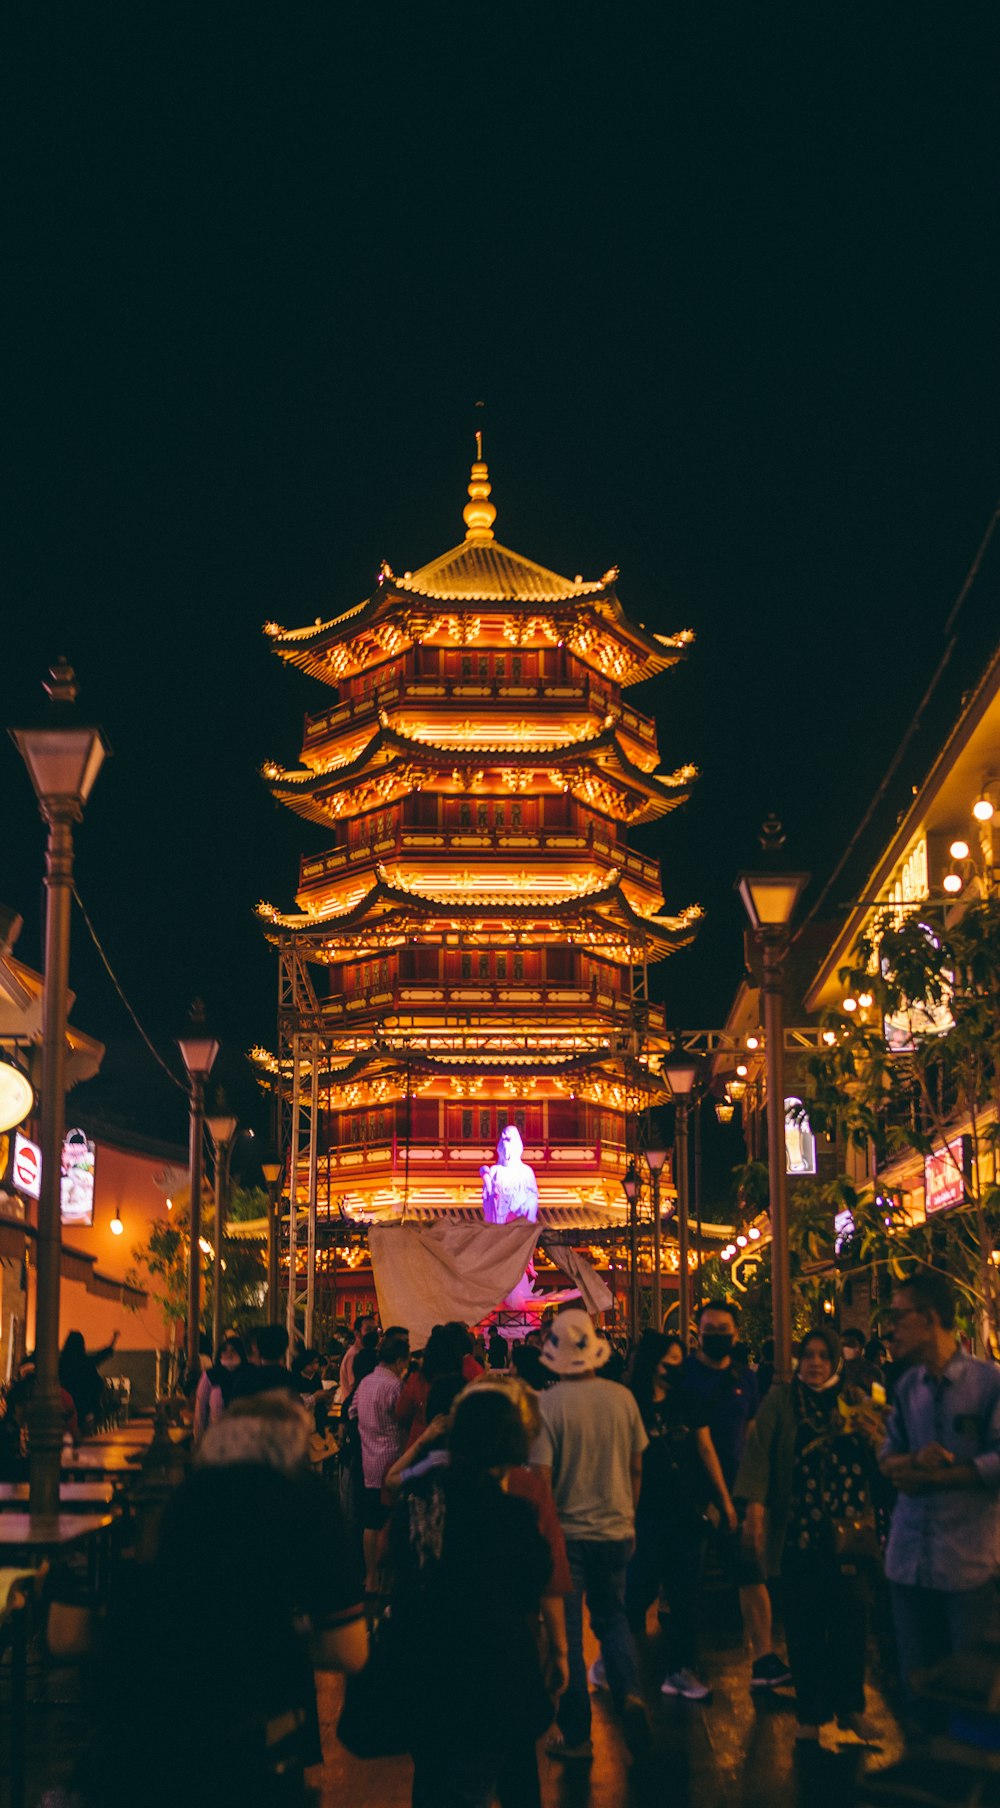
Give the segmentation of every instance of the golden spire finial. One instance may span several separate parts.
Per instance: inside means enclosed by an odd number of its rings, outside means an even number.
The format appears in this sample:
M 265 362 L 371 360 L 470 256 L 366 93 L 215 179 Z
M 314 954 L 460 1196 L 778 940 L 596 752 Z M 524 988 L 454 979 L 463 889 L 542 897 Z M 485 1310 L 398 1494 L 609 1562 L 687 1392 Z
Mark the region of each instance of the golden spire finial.
M 488 478 L 488 467 L 482 456 L 482 433 L 479 429 L 475 434 L 477 455 L 472 465 L 468 492 L 470 499 L 463 511 L 463 518 L 466 524 L 466 540 L 473 543 L 487 543 L 493 540 L 493 523 L 496 517 L 496 508 L 489 500 L 492 487 Z
M 493 523 L 496 517 L 496 508 L 488 499 L 491 493 L 487 465 L 483 457 L 483 435 L 481 427 L 475 431 L 476 457 L 471 469 L 471 480 L 468 487 L 470 502 L 464 507 L 463 516 L 466 526 L 466 541 L 473 543 L 487 543 L 493 540 Z M 475 405 L 477 410 L 484 409 L 485 404 L 478 400 Z

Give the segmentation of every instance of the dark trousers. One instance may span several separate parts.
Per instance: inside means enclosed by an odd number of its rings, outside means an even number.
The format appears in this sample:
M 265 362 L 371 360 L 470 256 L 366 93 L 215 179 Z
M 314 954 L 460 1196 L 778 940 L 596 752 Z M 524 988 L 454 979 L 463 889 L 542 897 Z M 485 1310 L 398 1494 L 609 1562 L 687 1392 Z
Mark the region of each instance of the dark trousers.
M 491 1808 L 495 1800 L 504 1808 L 540 1808 L 540 1792 L 534 1741 L 515 1738 L 504 1748 L 489 1747 L 480 1750 L 456 1749 L 450 1743 L 420 1748 L 414 1752 L 414 1773 L 411 1799 L 413 1808 Z
M 930 1666 L 957 1652 L 966 1650 L 985 1639 L 989 1632 L 996 1601 L 996 1585 L 991 1581 L 972 1589 L 952 1592 L 896 1583 L 889 1584 L 901 1680 L 908 1702 L 914 1699 L 910 1679 L 913 1672 Z
M 667 1670 L 671 1674 L 684 1668 L 695 1670 L 697 1663 L 697 1611 L 703 1541 L 704 1523 L 700 1518 L 666 1520 L 639 1516 L 636 1521 L 635 1550 L 627 1571 L 625 1605 L 630 1627 L 636 1635 L 644 1631 L 647 1611 L 661 1591 L 666 1595 L 670 1611 L 666 1623 Z
M 784 1624 L 790 1665 L 795 1685 L 798 1723 L 819 1726 L 834 1716 L 842 1719 L 865 1710 L 864 1682 L 867 1638 L 867 1585 L 863 1576 L 842 1568 L 832 1557 L 817 1553 L 786 1552 L 781 1575 Z
M 593 1630 L 599 1640 L 612 1699 L 620 1711 L 627 1697 L 640 1695 L 636 1649 L 625 1611 L 625 1586 L 627 1565 L 633 1549 L 632 1540 L 582 1541 L 567 1538 L 567 1553 L 574 1592 L 565 1601 L 570 1683 L 558 1706 L 558 1724 L 567 1745 L 576 1746 L 591 1736 L 591 1709 L 586 1666 L 583 1650 L 583 1608 L 585 1600 Z

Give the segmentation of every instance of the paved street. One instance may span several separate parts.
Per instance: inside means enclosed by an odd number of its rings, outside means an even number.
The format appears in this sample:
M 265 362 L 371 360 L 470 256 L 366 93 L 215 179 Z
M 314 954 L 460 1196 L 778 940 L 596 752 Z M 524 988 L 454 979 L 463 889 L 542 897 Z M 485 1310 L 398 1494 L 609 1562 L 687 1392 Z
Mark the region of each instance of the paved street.
M 749 1664 L 726 1628 L 719 1627 L 704 1670 L 715 1691 L 710 1707 L 700 1707 L 659 1697 L 654 1640 L 649 1648 L 649 1698 L 655 1699 L 653 1749 L 643 1762 L 631 1764 L 605 1695 L 594 1695 L 594 1763 L 567 1767 L 541 1757 L 544 1808 L 689 1808 L 807 1808 L 846 1808 L 853 1798 L 855 1777 L 862 1764 L 883 1766 L 900 1756 L 899 1734 L 876 1689 L 869 1689 L 869 1708 L 885 1735 L 881 1751 L 866 1753 L 855 1741 L 836 1746 L 830 1734 L 821 1753 L 808 1755 L 805 1763 L 794 1754 L 794 1703 L 792 1694 L 751 1698 L 747 1686 Z M 343 1690 L 342 1679 L 329 1677 L 321 1683 L 320 1710 L 328 1761 L 312 1778 L 324 1808 L 349 1802 L 353 1808 L 409 1808 L 411 1768 L 404 1759 L 365 1763 L 351 1758 L 336 1742 L 333 1733 Z

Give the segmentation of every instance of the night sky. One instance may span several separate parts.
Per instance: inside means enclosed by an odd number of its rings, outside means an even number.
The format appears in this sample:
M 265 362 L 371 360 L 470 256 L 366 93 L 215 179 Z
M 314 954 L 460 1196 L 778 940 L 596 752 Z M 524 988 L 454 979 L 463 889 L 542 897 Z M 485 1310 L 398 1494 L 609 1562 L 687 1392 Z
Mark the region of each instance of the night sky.
M 940 658 L 946 617 L 1000 493 L 997 275 L 998 43 L 993 7 L 559 7 L 378 9 L 378 24 L 329 6 L 27 9 L 8 23 L 4 107 L 3 720 L 34 711 L 46 665 L 65 651 L 114 749 L 77 836 L 79 887 L 127 994 L 165 1050 L 199 992 L 226 1041 L 220 1071 L 237 1109 L 254 1107 L 240 1051 L 274 1039 L 275 968 L 251 913 L 258 897 L 289 905 L 300 852 L 329 838 L 272 804 L 257 771 L 267 757 L 293 764 L 319 688 L 266 653 L 261 623 L 296 625 L 349 607 L 369 593 L 380 558 L 412 569 L 458 541 L 480 397 L 501 541 L 563 573 L 595 577 L 617 562 L 624 606 L 653 631 L 696 630 L 690 661 L 632 695 L 658 718 L 664 766 L 694 761 L 704 773 L 690 806 L 643 836 L 663 858 L 668 908 L 698 898 L 711 914 L 698 948 L 659 968 L 656 983 L 674 1023 L 720 1023 L 742 968 L 741 921 L 731 884 L 770 808 L 787 823 L 789 855 L 823 879 L 860 818 Z M 91 1105 L 162 1135 L 183 1136 L 183 1105 L 138 1042 L 76 918 L 73 963 L 77 1021 L 110 1045 Z M 37 963 L 43 832 L 18 755 L 5 743 L 0 898 L 26 917 L 18 954 Z M 962 613 L 962 640 L 929 720 L 943 729 L 996 633 L 999 547 Z M 899 781 L 916 783 L 928 761 L 913 750 Z

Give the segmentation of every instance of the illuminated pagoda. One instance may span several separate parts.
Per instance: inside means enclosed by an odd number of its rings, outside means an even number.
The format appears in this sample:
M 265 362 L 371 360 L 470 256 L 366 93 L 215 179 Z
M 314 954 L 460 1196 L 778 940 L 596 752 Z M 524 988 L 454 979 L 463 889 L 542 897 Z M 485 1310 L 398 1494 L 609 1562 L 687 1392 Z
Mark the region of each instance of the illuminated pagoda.
M 692 635 L 653 635 L 626 617 L 616 594 L 614 569 L 595 581 L 562 577 L 497 543 L 488 471 L 478 436 L 460 545 L 401 577 L 383 563 L 373 596 L 340 616 L 298 629 L 266 626 L 273 650 L 327 687 L 323 708 L 306 720 L 300 767 L 263 769 L 276 799 L 331 833 L 328 851 L 302 859 L 295 912 L 258 906 L 280 960 L 279 1048 L 269 1064 L 291 1120 L 292 1176 L 291 1259 L 310 1290 L 324 1223 L 432 1220 L 444 1212 L 479 1214 L 481 1164 L 490 1162 L 503 1124 L 516 1122 L 539 1184 L 541 1226 L 583 1230 L 613 1225 L 626 1209 L 621 1186 L 635 1114 L 662 1096 L 656 1054 L 666 1046 L 662 1009 L 648 1002 L 648 966 L 692 940 L 700 912 L 665 915 L 658 864 L 628 847 L 629 826 L 662 817 L 686 800 L 695 771 L 660 772 L 654 721 L 622 701 L 627 688 L 679 662 Z

